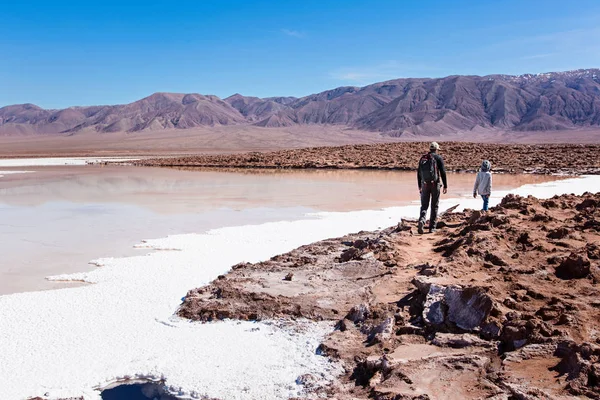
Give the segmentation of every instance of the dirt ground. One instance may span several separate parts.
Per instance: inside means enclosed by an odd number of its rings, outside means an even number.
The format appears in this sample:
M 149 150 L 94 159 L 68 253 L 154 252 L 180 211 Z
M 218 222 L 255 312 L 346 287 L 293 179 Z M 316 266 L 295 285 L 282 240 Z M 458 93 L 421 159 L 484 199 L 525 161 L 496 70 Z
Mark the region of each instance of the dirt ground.
M 203 321 L 224 319 L 259 320 L 276 318 L 326 320 L 336 326 L 319 347 L 320 354 L 342 362 L 346 372 L 328 387 L 314 387 L 315 377 L 305 376 L 300 379 L 308 391 L 336 399 L 533 399 L 600 398 L 600 193 L 581 196 L 565 195 L 546 200 L 509 195 L 487 213 L 472 211 L 443 214 L 437 233 L 417 235 L 414 222 L 406 222 L 382 231 L 364 232 L 310 244 L 260 263 L 238 265 L 209 285 L 189 291 L 178 313 L 182 317 Z
M 224 126 L 189 129 L 177 129 L 157 131 L 101 133 L 95 132 L 84 132 L 73 134 L 20 135 L 0 136 L 0 157 L 101 156 L 129 156 L 207 154 L 237 153 L 251 151 L 268 151 L 319 146 L 332 146 L 355 144 L 394 142 L 398 139 L 376 133 L 349 129 L 344 126 L 315 126 L 278 128 L 262 128 L 250 126 Z M 598 137 L 593 143 L 600 143 L 600 130 L 590 137 Z
M 262 153 L 256 152 L 237 154 L 204 155 L 140 160 L 137 165 L 192 167 L 248 168 L 283 168 L 380 169 L 414 170 L 421 155 L 428 151 L 429 142 L 406 142 L 404 143 L 388 143 L 293 149 Z M 484 158 L 491 161 L 495 172 L 508 172 L 513 173 L 524 172 L 544 174 L 551 173 L 596 174 L 600 172 L 600 145 L 556 145 L 492 144 L 455 142 L 440 142 L 442 155 L 449 170 L 471 172 L 476 171 Z
M 94 130 L 65 134 L 25 134 L 0 135 L 0 157 L 101 156 L 163 156 L 275 151 L 283 149 L 294 149 L 323 146 L 426 141 L 490 143 L 553 144 L 578 144 L 595 145 L 600 144 L 600 129 L 594 128 L 570 130 L 525 132 L 490 130 L 483 133 L 475 131 L 458 132 L 444 136 L 410 135 L 399 138 L 375 132 L 351 129 L 343 125 L 309 125 L 274 128 L 265 128 L 248 125 L 218 126 L 187 129 L 173 129 L 154 131 L 99 133 Z

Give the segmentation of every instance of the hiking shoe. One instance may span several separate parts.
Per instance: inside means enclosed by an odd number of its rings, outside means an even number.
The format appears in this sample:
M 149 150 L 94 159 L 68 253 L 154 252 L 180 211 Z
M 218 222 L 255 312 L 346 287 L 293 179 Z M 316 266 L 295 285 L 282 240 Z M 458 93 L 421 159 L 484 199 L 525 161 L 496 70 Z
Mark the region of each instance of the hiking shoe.
M 424 233 L 423 226 L 424 224 L 421 222 L 419 222 L 418 225 L 417 230 L 419 234 L 423 234 Z
M 435 228 L 430 228 L 429 231 L 429 233 L 433 233 L 437 232 L 437 229 Z

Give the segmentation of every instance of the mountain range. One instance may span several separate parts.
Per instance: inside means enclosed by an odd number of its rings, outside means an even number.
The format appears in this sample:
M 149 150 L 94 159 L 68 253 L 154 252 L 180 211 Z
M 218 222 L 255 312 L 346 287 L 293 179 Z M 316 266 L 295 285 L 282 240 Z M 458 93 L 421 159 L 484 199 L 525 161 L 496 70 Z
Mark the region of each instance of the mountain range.
M 523 75 L 451 76 L 440 78 L 415 78 L 397 79 L 361 87 L 345 86 L 300 98 L 290 97 L 257 98 L 238 94 L 222 99 L 214 95 L 158 93 L 126 105 L 75 107 L 58 110 L 43 109 L 33 104 L 12 105 L 0 108 L 0 134 L 72 134 L 85 131 L 100 132 L 131 132 L 227 125 L 253 125 L 261 127 L 284 127 L 309 124 L 340 125 L 362 130 L 382 132 L 391 136 L 401 136 L 406 133 L 433 135 L 469 131 L 477 128 L 522 131 L 540 131 L 600 127 L 600 69 L 582 69 L 573 71 Z

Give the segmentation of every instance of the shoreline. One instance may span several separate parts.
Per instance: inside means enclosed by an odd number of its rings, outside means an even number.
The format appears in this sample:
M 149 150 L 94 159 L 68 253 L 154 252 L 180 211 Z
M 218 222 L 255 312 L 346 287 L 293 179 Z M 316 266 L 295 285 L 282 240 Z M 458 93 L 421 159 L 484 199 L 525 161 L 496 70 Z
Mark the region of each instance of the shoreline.
M 412 205 L 418 197 L 412 173 L 350 170 L 250 171 L 227 173 L 223 170 L 185 172 L 172 169 L 142 168 L 123 166 L 64 166 L 35 167 L 36 174 L 10 175 L 0 179 L 0 194 L 6 227 L 0 236 L 8 251 L 4 253 L 4 263 L 0 263 L 0 294 L 75 286 L 43 278 L 94 269 L 89 262 L 101 257 L 138 255 L 142 252 L 131 247 L 142 238 L 157 238 L 170 234 L 202 232 L 206 229 L 282 219 L 302 219 L 303 213 L 323 211 L 340 212 Z M 498 175 L 494 183 L 497 190 L 513 189 L 524 184 L 550 182 L 560 178 L 538 175 Z M 446 197 L 462 197 L 471 191 L 473 177 L 467 174 L 448 173 L 452 186 Z M 33 231 L 26 227 L 37 223 L 40 227 Z M 115 221 L 104 219 L 102 215 L 110 215 Z
M 166 332 L 174 333 L 172 323 L 169 317 L 176 308 L 177 302 L 168 296 L 165 304 L 164 292 L 176 297 L 183 287 L 189 289 L 198 278 L 192 278 L 198 269 L 197 262 L 180 271 L 182 276 L 178 276 L 185 282 L 169 282 L 169 280 L 161 282 L 161 295 L 158 299 L 149 292 L 138 298 L 141 292 L 127 293 L 134 287 L 121 287 L 124 283 L 131 282 L 132 278 L 137 281 L 136 285 L 142 287 L 156 287 L 155 281 L 152 277 L 154 271 L 162 265 L 168 265 L 172 264 L 171 257 L 184 256 L 184 252 L 197 251 L 198 244 L 195 242 L 200 239 L 207 244 L 212 243 L 209 247 L 200 247 L 211 250 L 209 254 L 203 253 L 203 258 L 210 257 L 215 254 L 216 236 L 226 235 L 222 238 L 230 238 L 229 241 L 235 243 L 236 251 L 246 255 L 246 261 L 253 262 L 268 258 L 275 254 L 282 254 L 305 243 L 312 242 L 320 236 L 335 237 L 336 231 L 338 234 L 361 229 L 370 229 L 387 226 L 391 217 L 400 211 L 388 210 L 379 212 L 372 211 L 343 213 L 324 213 L 326 220 L 316 221 L 302 221 L 283 223 L 276 223 L 243 227 L 249 241 L 239 241 L 239 228 L 233 229 L 221 229 L 208 235 L 182 235 L 154 241 L 149 241 L 148 245 L 158 250 L 175 249 L 181 249 L 181 252 L 157 252 L 157 256 L 140 257 L 124 260 L 104 260 L 103 267 L 90 273 L 73 275 L 71 279 L 81 278 L 88 281 L 97 283 L 97 287 L 93 292 L 104 300 L 113 292 L 120 305 L 123 301 L 131 306 L 142 301 L 152 312 L 144 317 L 152 316 L 152 321 L 162 321 L 166 323 L 167 328 Z M 70 294 L 86 294 L 90 289 L 86 288 L 79 290 L 65 290 L 50 294 L 30 293 L 2 298 L 0 302 L 0 316 L 6 311 L 6 306 L 20 310 L 25 306 L 32 307 L 29 311 L 33 313 L 27 320 L 19 335 L 13 337 L 11 329 L 8 337 L 17 340 L 26 340 L 39 324 L 52 326 L 45 308 L 50 307 L 71 321 L 66 311 L 47 302 L 56 304 L 55 294 L 67 300 Z M 148 325 L 140 315 L 135 315 L 143 309 L 122 310 L 118 308 L 114 309 L 128 312 L 123 317 L 127 317 L 128 324 L 136 324 L 138 329 L 147 329 L 148 332 L 152 332 L 154 340 L 150 342 L 135 334 L 127 340 L 128 336 L 120 338 L 130 345 L 135 344 L 135 348 L 124 352 L 127 354 L 135 349 L 138 354 L 143 354 L 158 343 L 168 343 L 176 344 L 183 339 L 177 336 L 171 337 L 165 342 L 163 336 L 157 332 L 154 324 Z M 176 351 L 185 353 L 186 361 L 182 364 L 180 359 L 174 366 L 168 362 L 173 358 L 164 355 L 164 364 L 155 373 L 162 374 L 166 377 L 169 384 L 188 388 L 193 391 L 194 384 L 181 379 L 183 364 L 195 362 L 195 353 L 198 349 L 183 348 Z M 96 364 L 103 365 L 104 359 L 103 351 L 97 348 L 97 342 L 91 342 L 91 346 L 80 343 L 76 348 L 85 349 L 85 353 L 78 359 L 86 360 L 86 354 L 91 351 Z M 229 269 L 229 266 L 236 264 L 234 255 L 227 253 L 231 247 L 219 245 L 218 251 L 220 268 Z M 58 346 L 52 336 L 43 339 L 43 348 L 52 348 L 58 351 L 51 363 L 60 362 L 63 357 L 60 353 L 60 348 L 65 350 L 64 346 Z M 94 385 L 88 386 L 90 375 L 86 378 L 80 374 L 74 374 L 74 378 L 80 378 L 72 382 L 75 385 L 70 395 L 77 393 L 76 387 L 94 387 Z M 213 329 L 220 324 L 211 324 L 194 328 L 190 335 L 186 335 L 187 339 L 197 341 L 199 333 L 208 329 Z M 133 376 L 132 371 L 142 371 L 150 367 L 125 364 L 124 374 Z M 95 326 L 99 323 L 93 323 L 90 325 L 99 330 L 95 334 L 112 336 L 107 330 L 117 321 L 113 321 L 107 326 Z M 547 185 L 537 185 L 543 190 L 555 190 L 552 185 L 566 186 L 572 190 L 572 183 L 561 181 Z M 96 299 L 90 305 L 85 302 L 72 303 L 79 308 L 86 309 L 91 306 L 96 307 Z M 34 369 L 42 368 L 47 374 L 48 369 L 43 369 L 47 364 L 47 360 L 38 358 L 34 361 L 42 365 Z M 269 243 L 264 244 L 256 242 L 251 238 L 268 237 Z M 185 259 L 186 264 L 197 258 L 190 253 Z M 216 272 L 212 272 L 212 277 L 202 278 L 207 283 L 216 278 Z M 67 343 L 74 333 L 64 332 Z M 11 360 L 12 349 L 4 349 L 7 353 L 7 359 Z M 80 323 L 86 326 L 87 315 L 78 313 L 85 320 Z M 51 396 L 60 396 L 60 392 L 50 390 Z M 404 207 L 402 212 L 411 213 L 411 207 Z M 152 259 L 162 259 L 159 264 L 155 264 Z M 48 381 L 46 387 L 56 387 Z M 261 398 L 248 394 L 248 398 Z M 25 300 L 25 302 L 19 301 L 15 303 L 13 299 Z M 32 305 L 27 299 L 36 300 Z M 576 181 L 581 185 L 582 181 L 579 179 L 570 181 Z M 329 230 L 323 230 L 324 227 L 330 225 Z M 118 315 L 114 315 L 119 321 L 122 319 Z M 92 383 L 94 380 L 96 374 L 92 374 Z M 593 185 L 595 177 L 588 185 Z M 107 289 L 110 293 L 101 294 Z M 262 386 L 259 393 L 264 394 Z M 103 304 L 100 309 L 104 308 L 108 304 Z M 180 326 L 176 331 L 181 334 Z M 29 396 L 40 392 L 35 393 L 28 392 Z M 115 356 L 113 351 L 109 351 L 111 355 Z M 202 394 L 210 395 L 210 393 L 200 392 Z M 88 302 L 95 298 L 87 298 Z M 112 372 L 113 376 L 120 372 Z M 219 396 L 226 396 L 222 392 Z M 122 346 L 117 346 L 123 351 Z M 126 260 L 127 264 L 121 264 Z M 95 373 L 101 372 L 95 369 Z M 103 319 L 104 323 L 109 322 Z M 100 360 L 96 358 L 100 355 Z M 111 365 L 115 362 L 111 360 Z

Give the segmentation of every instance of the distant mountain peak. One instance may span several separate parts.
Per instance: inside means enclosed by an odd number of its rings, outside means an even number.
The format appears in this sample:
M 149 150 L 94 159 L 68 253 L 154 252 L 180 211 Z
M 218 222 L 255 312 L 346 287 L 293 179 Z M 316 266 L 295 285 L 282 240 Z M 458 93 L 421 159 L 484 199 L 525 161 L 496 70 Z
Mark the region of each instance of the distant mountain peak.
M 248 96 L 243 96 L 243 95 L 239 93 L 236 93 L 230 96 L 225 98 L 226 101 L 232 99 L 246 98 Z

